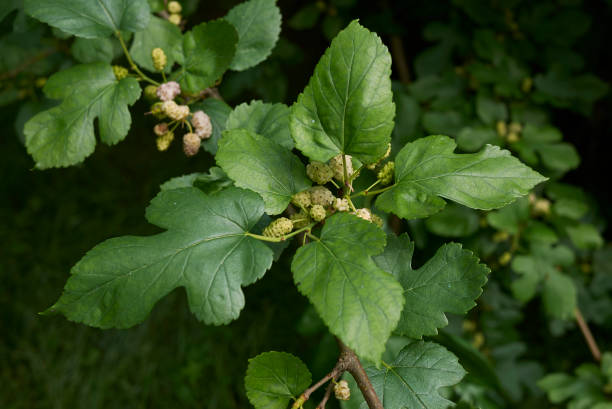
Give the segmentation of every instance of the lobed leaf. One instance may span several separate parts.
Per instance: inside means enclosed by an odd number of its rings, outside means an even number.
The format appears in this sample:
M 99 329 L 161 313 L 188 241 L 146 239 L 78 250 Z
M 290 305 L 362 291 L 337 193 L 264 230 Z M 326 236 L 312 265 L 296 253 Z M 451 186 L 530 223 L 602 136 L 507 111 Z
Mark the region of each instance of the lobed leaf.
M 227 119 L 226 129 L 246 129 L 269 139 L 288 149 L 293 149 L 294 145 L 289 128 L 289 109 L 286 105 L 279 103 L 273 104 L 255 100 L 248 104 L 244 103 L 236 106 Z
M 409 143 L 396 155 L 395 170 L 396 185 L 378 197 L 376 203 L 377 207 L 385 211 L 394 213 L 406 219 L 423 218 L 440 211 L 445 205 L 443 198 L 449 199 L 468 207 L 487 210 L 503 207 L 518 198 L 527 194 L 532 187 L 546 179 L 510 155 L 510 152 L 488 145 L 481 152 L 470 154 L 454 154 L 455 142 L 447 136 L 433 135 Z
M 307 296 L 332 333 L 337 336 L 360 356 L 379 363 L 387 340 L 398 321 L 403 303 L 401 286 L 392 275 L 384 271 L 375 264 L 371 256 L 380 253 L 385 245 L 385 236 L 382 230 L 370 223 L 353 215 L 345 213 L 337 213 L 326 220 L 319 239 L 299 249 L 293 259 L 291 267 L 297 287 L 301 293 Z
M 99 138 L 108 145 L 119 143 L 127 134 L 131 124 L 131 118 L 128 106 L 136 102 L 140 96 L 141 90 L 136 79 L 128 77 L 118 82 L 111 67 L 103 62 L 84 65 L 79 65 L 57 73 L 50 77 L 44 88 L 45 95 L 53 99 L 64 99 L 60 105 L 37 114 L 25 124 L 24 130 L 27 150 L 33 157 L 38 168 L 61 167 L 69 166 L 81 162 L 94 151 L 96 142 L 94 132 L 94 119 L 98 118 Z
M 292 108 L 291 117 L 291 132 L 298 149 L 311 159 L 323 162 L 340 153 L 351 155 L 366 163 L 376 162 L 386 152 L 394 124 L 395 106 L 393 102 L 390 77 L 391 71 L 391 57 L 386 47 L 378 36 L 360 25 L 357 21 L 353 21 L 346 29 L 339 33 L 318 63 L 308 84 Z
M 101 328 L 126 328 L 142 322 L 152 309 L 155 303 L 177 287 L 185 287 L 190 308 L 199 320 L 209 324 L 226 324 L 237 317 L 245 302 L 241 286 L 250 284 L 261 278 L 272 262 L 272 251 L 264 243 L 246 235 L 256 224 L 263 214 L 263 201 L 254 193 L 231 187 L 209 197 L 196 188 L 179 188 L 160 192 L 147 209 L 146 215 L 149 222 L 167 230 L 159 234 L 145 237 L 127 236 L 109 239 L 90 250 L 74 267 L 61 297 L 47 312 L 62 312 L 70 320 Z

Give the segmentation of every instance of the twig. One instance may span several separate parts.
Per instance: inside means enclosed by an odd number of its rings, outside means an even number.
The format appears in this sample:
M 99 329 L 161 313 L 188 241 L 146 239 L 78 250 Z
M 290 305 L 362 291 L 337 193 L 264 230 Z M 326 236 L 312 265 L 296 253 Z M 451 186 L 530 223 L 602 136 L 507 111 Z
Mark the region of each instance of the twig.
M 335 377 L 328 385 L 327 389 L 323 398 L 319 404 L 317 405 L 316 409 L 324 409 L 328 400 L 330 399 L 331 393 L 334 388 L 334 383 Z
M 384 409 L 371 383 L 356 354 L 339 339 L 336 337 L 340 352 L 338 359 L 332 371 L 314 385 L 304 391 L 292 406 L 292 409 L 299 409 L 308 400 L 313 392 L 327 382 L 340 376 L 346 371 L 352 375 L 356 382 L 369 408 L 370 409 Z M 317 408 L 324 408 L 325 404 L 329 398 L 333 385 L 329 385 L 325 396 Z
M 599 362 L 601 359 L 601 353 L 599 348 L 591 332 L 589 327 L 581 313 L 577 307 L 574 312 L 576 320 L 580 329 L 591 352 L 595 361 Z

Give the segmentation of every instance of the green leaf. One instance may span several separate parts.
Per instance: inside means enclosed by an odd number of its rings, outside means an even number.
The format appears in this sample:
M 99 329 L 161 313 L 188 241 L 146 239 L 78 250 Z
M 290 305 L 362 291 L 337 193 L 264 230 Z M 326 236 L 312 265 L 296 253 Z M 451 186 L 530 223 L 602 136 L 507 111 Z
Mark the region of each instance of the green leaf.
M 182 38 L 181 30 L 175 25 L 163 19 L 153 16 L 150 20 L 148 26 L 142 31 L 136 33 L 130 49 L 130 53 L 134 61 L 140 66 L 151 72 L 158 72 L 154 67 L 151 54 L 152 50 L 159 47 L 164 50 L 167 57 L 167 63 L 164 72 L 169 73 L 177 58 L 180 58 Z
M 225 130 L 220 141 L 216 159 L 218 164 L 238 186 L 255 191 L 262 196 L 266 205 L 266 213 L 272 215 L 281 213 L 286 209 L 293 195 L 310 187 L 312 183 L 306 174 L 305 167 L 297 156 L 293 154 L 286 148 L 262 136 L 245 129 Z
M 31 16 L 52 26 L 79 37 L 90 38 L 105 38 L 118 31 L 129 31 L 136 32 L 144 29 L 148 24 L 150 17 L 150 9 L 146 0 L 99 0 L 95 1 L 89 0 L 24 0 L 24 10 Z
M 394 213 L 406 219 L 422 218 L 438 212 L 444 207 L 445 202 L 442 197 L 472 208 L 488 210 L 505 206 L 517 198 L 525 195 L 532 187 L 547 179 L 524 165 L 507 151 L 488 145 L 480 152 L 472 154 L 454 154 L 455 142 L 447 136 L 435 135 L 420 139 L 406 145 L 396 156 L 395 167 L 395 176 L 396 184 L 388 191 L 381 194 L 376 201 L 377 207 L 385 211 Z
M 304 390 L 310 386 L 311 380 L 311 373 L 303 362 L 298 358 L 288 353 L 271 351 L 261 354 L 249 360 L 245 381 L 245 387 L 248 399 L 256 409 L 286 409 L 290 399 L 296 400 Z
M 237 317 L 245 302 L 241 286 L 250 284 L 261 278 L 272 262 L 272 251 L 264 243 L 245 234 L 253 228 L 263 214 L 263 201 L 254 193 L 231 187 L 209 197 L 196 188 L 183 188 L 163 191 L 154 198 L 146 212 L 147 220 L 168 231 L 147 237 L 127 236 L 109 239 L 93 248 L 74 266 L 61 298 L 47 311 L 63 313 L 70 320 L 102 328 L 126 328 L 143 321 L 157 301 L 178 287 L 185 287 L 191 311 L 201 320 L 209 324 L 226 324 Z
M 337 336 L 360 356 L 378 363 L 387 340 L 398 321 L 403 303 L 401 287 L 392 275 L 380 269 L 370 256 L 380 253 L 385 245 L 385 233 L 376 226 L 351 214 L 337 213 L 326 220 L 319 239 L 299 248 L 293 259 L 291 267 L 296 284 L 300 292 L 307 296 L 332 333 Z
M 478 262 L 478 258 L 470 251 L 462 249 L 460 244 L 454 243 L 443 245 L 427 263 L 417 270 L 412 270 L 411 261 L 414 245 L 405 234 L 398 237 L 391 235 L 387 238 L 388 244 L 383 253 L 375 258 L 376 263 L 384 270 L 396 277 L 404 289 L 405 304 L 399 322 L 395 331 L 400 334 L 419 339 L 424 335 L 437 335 L 437 329 L 446 326 L 448 322 L 444 313 L 463 314 L 475 306 L 474 300 L 478 298 L 482 292 L 482 287 L 486 283 L 489 270 L 487 266 Z
M 478 230 L 479 224 L 479 217 L 477 212 L 464 206 L 452 204 L 425 220 L 426 227 L 431 232 L 442 237 L 463 237 L 471 235 Z
M 560 245 L 555 247 L 544 244 L 532 242 L 529 255 L 518 255 L 512 261 L 511 268 L 521 276 L 512 282 L 511 287 L 514 297 L 522 302 L 527 302 L 535 296 L 539 283 L 544 281 L 544 304 L 548 313 L 554 317 L 563 319 L 568 318 L 572 315 L 576 304 L 576 289 L 571 279 L 563 275 L 557 268 L 570 266 L 574 261 L 574 253 L 566 247 Z
M 196 93 L 213 85 L 223 74 L 228 69 L 236 51 L 236 45 L 238 41 L 238 35 L 232 25 L 223 20 L 216 20 L 197 25 L 183 36 L 182 51 L 183 55 L 176 59 L 182 67 L 174 73 L 171 78 L 179 83 L 183 91 L 190 93 Z
M 210 195 L 218 192 L 234 184 L 219 167 L 211 167 L 208 173 L 201 173 L 199 172 L 172 178 L 161 185 L 159 190 L 169 190 L 187 187 L 197 187 L 205 193 Z
M 513 234 L 518 234 L 521 226 L 523 224 L 529 219 L 529 202 L 526 198 L 522 198 L 499 210 L 488 213 L 486 217 L 488 224 L 498 230 Z
M 242 71 L 258 64 L 267 58 L 276 44 L 279 37 L 281 26 L 281 16 L 279 8 L 275 5 L 275 0 L 249 0 L 234 7 L 229 11 L 225 19 L 233 25 L 238 33 L 238 44 L 236 49 L 236 53 L 231 62 L 231 67 L 233 70 Z
M 479 150 L 486 144 L 499 144 L 500 139 L 497 133 L 489 127 L 464 127 L 457 135 L 456 140 L 458 147 L 463 150 L 469 152 L 474 152 Z
M 289 124 L 289 108 L 285 105 L 280 103 L 272 104 L 254 100 L 250 104 L 244 103 L 236 106 L 227 119 L 226 127 L 228 130 L 235 129 L 246 129 L 265 137 L 290 150 L 294 148 L 294 143 L 290 133 Z
M 96 142 L 93 122 L 97 117 L 100 139 L 109 146 L 118 143 L 127 135 L 131 124 L 131 118 L 128 106 L 136 102 L 140 96 L 141 91 L 136 79 L 130 77 L 117 81 L 110 65 L 102 63 L 84 64 L 57 73 L 50 77 L 44 88 L 45 95 L 53 99 L 64 99 L 60 105 L 38 114 L 26 123 L 24 130 L 28 152 L 32 155 L 38 168 L 61 167 L 69 166 L 81 162 L 94 151 Z
M 222 101 L 214 98 L 207 98 L 207 99 L 192 105 L 192 111 L 202 110 L 210 117 L 212 125 L 212 134 L 210 138 L 203 141 L 202 144 L 203 148 L 208 152 L 214 155 L 216 154 L 218 147 L 218 142 L 221 137 L 223 132 L 226 128 L 226 123 L 229 116 L 232 111 L 231 107 Z
M 583 250 L 590 250 L 599 248 L 603 246 L 604 242 L 603 238 L 600 233 L 594 225 L 586 223 L 581 223 L 574 226 L 567 226 L 565 229 L 568 235 L 576 247 Z
M 104 62 L 109 63 L 121 53 L 121 49 L 119 43 L 116 39 L 110 37 L 108 38 L 98 38 L 94 39 L 76 38 L 71 47 L 71 51 L 74 58 L 81 63 L 87 64 L 97 62 Z
M 432 342 L 414 341 L 401 350 L 394 361 L 381 369 L 371 366 L 365 368 L 367 374 L 371 381 L 373 386 L 385 409 L 415 408 L 430 409 L 446 409 L 454 404 L 438 394 L 438 390 L 443 387 L 455 385 L 464 377 L 466 373 L 459 363 L 457 357 L 443 347 Z M 361 394 L 356 393 L 354 399 L 364 402 Z
M 291 131 L 297 147 L 309 158 L 323 162 L 340 153 L 352 155 L 367 164 L 374 162 L 384 155 L 387 149 L 393 127 L 395 108 L 392 98 L 390 75 L 391 71 L 391 57 L 386 47 L 378 36 L 354 21 L 345 29 L 339 33 L 318 63 L 309 83 L 292 108 L 291 117 Z
M 479 118 L 487 125 L 494 125 L 498 121 L 505 121 L 508 115 L 507 108 L 503 102 L 499 102 L 487 95 L 480 93 L 476 99 L 476 111 Z

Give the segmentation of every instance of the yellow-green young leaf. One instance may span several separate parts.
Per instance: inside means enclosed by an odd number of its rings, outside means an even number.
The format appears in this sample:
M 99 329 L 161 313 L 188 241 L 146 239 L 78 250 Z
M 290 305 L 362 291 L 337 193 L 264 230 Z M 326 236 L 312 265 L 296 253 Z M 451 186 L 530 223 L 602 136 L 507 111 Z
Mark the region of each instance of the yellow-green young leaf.
M 294 146 L 289 129 L 289 108 L 285 105 L 280 103 L 274 104 L 253 100 L 249 104 L 245 103 L 236 106 L 227 119 L 226 129 L 246 129 L 265 137 L 291 150 Z
M 248 399 L 256 409 L 286 409 L 290 400 L 296 400 L 304 390 L 310 386 L 311 380 L 311 373 L 303 362 L 298 358 L 288 353 L 271 351 L 261 354 L 249 360 L 245 381 L 245 387 Z
M 238 41 L 238 35 L 232 25 L 223 20 L 214 20 L 206 23 L 202 23 L 183 35 L 182 55 L 177 56 L 177 60 L 181 67 L 173 74 L 172 79 L 180 83 L 182 90 L 189 93 L 195 93 L 213 85 L 229 67 L 236 50 L 236 45 Z
M 217 163 L 238 186 L 255 191 L 263 197 L 267 214 L 274 215 L 283 212 L 287 207 L 293 195 L 310 187 L 312 182 L 307 178 L 305 167 L 298 157 L 286 148 L 262 136 L 245 129 L 225 130 L 219 144 L 216 159 Z
M 52 26 L 79 37 L 90 38 L 105 38 L 118 31 L 129 31 L 136 32 L 144 29 L 148 24 L 150 17 L 150 10 L 147 0 L 24 0 L 25 11 L 31 16 Z
M 63 313 L 70 320 L 101 328 L 127 328 L 143 321 L 157 301 L 179 286 L 185 288 L 190 308 L 199 320 L 209 324 L 225 324 L 237 318 L 245 302 L 241 287 L 252 283 L 261 278 L 272 262 L 273 253 L 264 243 L 246 235 L 256 224 L 263 214 L 263 202 L 257 194 L 231 187 L 209 197 L 194 187 L 161 191 L 147 209 L 146 220 L 168 231 L 147 237 L 127 236 L 109 239 L 91 250 L 74 266 L 61 298 L 47 311 Z
M 389 235 L 387 239 L 387 246 L 382 254 L 374 258 L 375 262 L 384 270 L 394 275 L 403 287 L 405 302 L 401 317 L 395 331 L 400 334 L 419 339 L 424 335 L 437 335 L 437 328 L 445 327 L 448 323 L 445 313 L 463 314 L 475 306 L 475 301 L 480 295 L 490 270 L 487 266 L 478 262 L 478 258 L 470 251 L 462 249 L 460 244 L 452 243 L 443 245 L 430 260 L 417 270 L 410 268 L 414 245 L 405 234 L 401 236 Z
M 456 356 L 443 347 L 432 342 L 413 341 L 402 349 L 393 362 L 386 364 L 379 370 L 374 366 L 367 366 L 365 370 L 373 386 L 385 409 L 401 409 L 408 408 L 431 409 L 445 409 L 453 406 L 452 402 L 440 396 L 439 389 L 457 384 L 465 376 L 466 372 L 459 363 Z M 366 407 L 361 394 L 355 393 L 351 401 L 355 400 L 354 407 Z
M 371 256 L 381 253 L 385 245 L 385 233 L 375 225 L 353 215 L 345 213 L 337 213 L 326 220 L 319 240 L 314 241 L 299 249 L 294 258 L 291 266 L 296 284 L 300 292 L 307 296 L 332 333 L 337 336 L 360 356 L 375 362 L 379 362 L 387 340 L 398 321 L 403 304 L 402 287 L 392 275 L 384 271 L 375 264 Z
M 269 56 L 279 37 L 281 26 L 281 16 L 279 8 L 275 5 L 275 0 L 249 0 L 234 7 L 230 10 L 225 19 L 233 25 L 238 33 L 239 39 L 235 55 L 231 63 L 231 69 L 241 71 L 259 64 Z
M 167 63 L 164 72 L 169 73 L 177 58 L 180 58 L 182 38 L 181 30 L 175 25 L 163 19 L 153 16 L 148 25 L 144 30 L 136 33 L 130 49 L 130 53 L 134 61 L 140 66 L 152 72 L 156 72 L 153 63 L 151 53 L 153 49 L 158 48 L 163 49 L 167 57 Z
M 456 144 L 450 137 L 439 135 L 433 135 L 409 143 L 397 154 L 395 162 L 395 176 L 396 184 L 389 190 L 380 195 L 376 202 L 377 207 L 385 211 L 394 213 L 406 219 L 424 218 L 437 212 L 445 206 L 444 197 L 471 208 L 488 210 L 502 207 L 527 194 L 532 187 L 547 179 L 523 164 L 507 151 L 495 146 L 487 145 L 481 152 L 470 154 L 454 154 Z
M 386 47 L 377 35 L 353 21 L 348 27 L 338 34 L 317 65 L 309 83 L 292 108 L 291 117 L 291 131 L 297 147 L 309 158 L 323 162 L 340 153 L 352 155 L 365 163 L 375 162 L 386 152 L 392 131 L 395 106 L 392 99 L 391 82 L 391 57 Z
M 119 143 L 127 134 L 131 124 L 131 118 L 128 106 L 136 102 L 140 96 L 141 90 L 136 79 L 128 77 L 117 81 L 111 66 L 104 63 L 95 63 L 84 65 L 79 65 L 57 73 L 50 77 L 43 90 L 49 98 L 64 100 L 60 105 L 38 114 L 25 124 L 26 146 L 28 151 L 34 159 L 38 168 L 61 167 L 69 166 L 81 162 L 94 151 L 96 143 L 93 121 L 97 118 L 100 140 L 109 145 Z

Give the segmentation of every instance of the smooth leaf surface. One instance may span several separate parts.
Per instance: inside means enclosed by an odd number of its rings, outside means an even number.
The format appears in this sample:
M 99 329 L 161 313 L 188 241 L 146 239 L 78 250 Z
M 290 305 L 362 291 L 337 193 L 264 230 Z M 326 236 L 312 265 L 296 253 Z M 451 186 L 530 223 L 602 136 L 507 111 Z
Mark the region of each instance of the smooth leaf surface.
M 140 66 L 152 72 L 156 72 L 151 55 L 152 50 L 158 47 L 163 49 L 167 57 L 167 62 L 164 72 L 169 73 L 177 58 L 177 55 L 181 53 L 182 34 L 178 27 L 164 19 L 153 16 L 144 30 L 136 33 L 130 49 L 130 53 L 134 61 Z
M 297 147 L 309 158 L 323 162 L 340 153 L 352 155 L 365 163 L 375 162 L 386 152 L 394 124 L 395 106 L 392 99 L 390 75 L 391 71 L 391 57 L 386 47 L 378 36 L 354 21 L 335 38 L 318 63 L 308 84 L 292 108 L 291 117 L 291 131 Z
M 184 92 L 195 93 L 213 85 L 229 67 L 236 51 L 236 45 L 238 41 L 238 34 L 232 25 L 223 20 L 216 20 L 198 25 L 183 35 L 182 54 L 177 60 L 182 67 L 173 74 L 172 79 L 178 82 Z
M 443 397 L 438 393 L 440 388 L 457 384 L 466 373 L 459 363 L 456 356 L 443 347 L 432 342 L 414 341 L 401 350 L 393 362 L 385 365 L 381 370 L 371 365 L 365 369 L 379 398 L 385 409 L 403 409 L 408 408 L 431 409 L 446 409 L 454 404 Z M 355 393 L 353 398 L 359 401 L 363 401 L 362 395 Z M 364 401 L 359 407 L 368 408 Z
M 216 158 L 218 164 L 238 186 L 255 191 L 263 197 L 267 213 L 271 215 L 279 214 L 285 210 L 294 194 L 302 191 L 310 187 L 312 183 L 306 174 L 305 167 L 297 156 L 292 153 L 286 148 L 262 136 L 245 129 L 225 130 L 220 141 Z
M 407 235 L 397 236 L 391 235 L 387 237 L 388 244 L 383 253 L 375 258 L 375 262 L 384 270 L 395 276 L 402 286 L 405 299 L 404 308 L 395 331 L 400 334 L 419 339 L 424 335 L 437 335 L 437 328 L 442 328 L 448 324 L 445 312 L 463 314 L 475 306 L 475 301 L 480 295 L 490 270 L 487 266 L 478 262 L 478 258 L 470 251 L 462 249 L 460 244 L 452 243 L 443 245 L 430 260 L 417 270 L 412 270 L 411 263 L 414 246 Z
M 291 266 L 296 284 L 300 292 L 307 296 L 332 333 L 337 336 L 360 356 L 378 363 L 385 348 L 385 343 L 398 321 L 403 303 L 402 288 L 392 275 L 384 271 L 375 264 L 371 256 L 380 253 L 385 245 L 385 233 L 375 225 L 346 213 L 339 213 L 327 218 L 319 239 L 300 248 L 294 257 Z
M 408 144 L 396 155 L 395 168 L 395 186 L 380 195 L 376 202 L 377 207 L 388 212 L 392 212 L 406 219 L 422 218 L 438 212 L 446 205 L 443 197 L 471 208 L 488 210 L 505 206 L 519 197 L 526 195 L 532 187 L 547 179 L 523 164 L 507 151 L 495 146 L 487 145 L 481 152 L 470 154 L 454 154 L 456 144 L 451 138 L 440 135 L 432 135 Z
M 289 401 L 297 399 L 304 390 L 309 387 L 312 379 L 310 371 L 300 359 L 288 353 L 271 351 L 261 354 L 249 360 L 245 381 L 245 387 L 248 399 L 256 409 L 286 409 Z
M 208 324 L 226 324 L 237 317 L 245 302 L 241 287 L 252 283 L 261 278 L 272 262 L 272 251 L 264 243 L 246 235 L 256 224 L 263 214 L 263 200 L 254 193 L 232 187 L 209 197 L 196 188 L 183 188 L 163 191 L 154 198 L 147 209 L 146 220 L 168 231 L 147 237 L 127 236 L 109 239 L 93 248 L 74 266 L 61 298 L 50 308 L 50 312 L 61 312 L 70 320 L 101 328 L 127 328 L 143 321 L 152 309 L 155 303 L 177 287 L 185 287 L 190 308 L 198 319 Z
M 117 81 L 110 65 L 102 63 L 95 63 L 84 65 L 79 65 L 55 74 L 45 83 L 44 92 L 50 98 L 64 100 L 60 105 L 38 114 L 26 123 L 24 130 L 28 152 L 32 155 L 38 168 L 61 167 L 73 165 L 82 161 L 94 151 L 96 142 L 93 122 L 97 117 L 100 140 L 110 145 L 118 143 L 127 135 L 131 124 L 131 118 L 128 106 L 136 102 L 140 96 L 141 90 L 136 79 L 130 77 Z
M 147 0 L 24 0 L 25 11 L 31 16 L 52 26 L 79 37 L 90 38 L 105 38 L 118 31 L 129 31 L 136 32 L 144 29 L 150 21 L 150 9 Z
M 275 5 L 275 0 L 249 0 L 234 7 L 229 11 L 225 19 L 233 25 L 238 33 L 239 41 L 236 49 L 236 53 L 231 63 L 231 69 L 241 71 L 259 64 L 269 56 L 279 37 L 281 26 L 281 16 L 279 8 Z
M 254 100 L 249 103 L 244 103 L 236 106 L 227 119 L 226 129 L 246 129 L 269 139 L 290 150 L 294 148 L 294 143 L 290 133 L 289 124 L 289 108 L 285 105 L 280 103 L 274 104 Z

